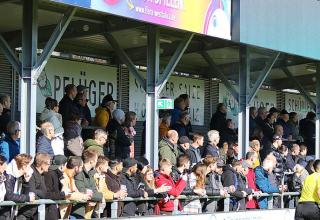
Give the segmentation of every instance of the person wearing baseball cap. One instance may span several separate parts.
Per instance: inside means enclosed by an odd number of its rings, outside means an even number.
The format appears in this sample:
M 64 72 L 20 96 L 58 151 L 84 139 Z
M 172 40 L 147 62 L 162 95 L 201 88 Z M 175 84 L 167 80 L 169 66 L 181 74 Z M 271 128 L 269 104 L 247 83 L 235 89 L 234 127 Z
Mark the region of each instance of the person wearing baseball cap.
M 181 155 L 185 154 L 189 156 L 190 158 L 190 146 L 191 142 L 189 138 L 187 136 L 184 136 L 180 137 L 178 141 L 178 145 L 177 147 L 179 155 Z
M 107 94 L 103 99 L 99 107 L 95 110 L 96 114 L 95 118 L 93 122 L 94 125 L 99 127 L 106 128 L 110 122 L 111 114 L 115 107 L 115 102 L 116 104 L 117 100 L 114 100 L 111 94 Z

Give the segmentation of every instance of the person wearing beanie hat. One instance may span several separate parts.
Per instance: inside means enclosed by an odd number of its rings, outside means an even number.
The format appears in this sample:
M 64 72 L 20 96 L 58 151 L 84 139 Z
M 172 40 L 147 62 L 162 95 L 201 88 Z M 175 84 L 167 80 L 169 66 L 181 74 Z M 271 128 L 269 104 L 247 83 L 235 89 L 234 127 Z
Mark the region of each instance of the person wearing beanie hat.
M 190 150 L 190 146 L 191 142 L 189 138 L 187 136 L 183 136 L 179 138 L 177 148 L 180 156 L 181 155 L 185 154 L 188 155 L 189 157 L 191 156 L 190 153 L 191 153 Z
M 109 143 L 110 157 L 112 158 L 125 159 L 130 157 L 130 146 L 132 142 L 128 136 L 126 135 L 124 130 L 122 126 L 124 122 L 125 118 L 125 114 L 122 110 L 118 109 L 117 109 L 112 112 L 113 117 L 110 122 L 107 128 L 107 130 L 109 134 Z
M 108 127 L 109 123 L 110 123 L 111 115 L 115 107 L 115 102 L 116 104 L 117 100 L 114 100 L 111 94 L 107 94 L 103 99 L 99 107 L 95 110 L 96 114 L 95 118 L 93 122 L 94 125 L 100 127 L 104 128 Z

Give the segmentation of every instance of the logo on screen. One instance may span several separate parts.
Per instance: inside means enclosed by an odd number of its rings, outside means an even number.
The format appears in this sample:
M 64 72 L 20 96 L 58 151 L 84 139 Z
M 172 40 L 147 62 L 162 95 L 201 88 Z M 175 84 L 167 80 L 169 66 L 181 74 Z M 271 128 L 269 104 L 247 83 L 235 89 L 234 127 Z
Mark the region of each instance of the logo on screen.
M 120 1 L 118 0 L 104 0 L 105 2 L 106 3 L 110 5 L 114 5 L 118 3 Z

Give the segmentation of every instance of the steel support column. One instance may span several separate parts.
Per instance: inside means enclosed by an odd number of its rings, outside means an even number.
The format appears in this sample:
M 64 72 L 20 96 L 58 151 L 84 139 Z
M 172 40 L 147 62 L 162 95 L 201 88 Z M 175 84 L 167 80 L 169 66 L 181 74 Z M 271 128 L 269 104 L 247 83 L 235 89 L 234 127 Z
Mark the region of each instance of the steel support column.
M 0 35 L 0 49 L 8 60 L 9 62 L 13 67 L 15 71 L 19 73 L 20 76 L 21 74 L 21 63 L 17 57 L 14 52 L 10 47 L 6 40 L 3 37 L 1 33 Z
M 159 121 L 158 112 L 156 108 L 156 104 L 158 96 L 158 92 L 159 88 L 156 84 L 159 78 L 159 69 L 160 63 L 159 56 L 160 46 L 159 35 L 159 31 L 157 27 L 153 26 L 148 26 L 148 37 L 147 70 L 146 101 L 146 157 L 149 161 L 151 166 L 157 169 L 158 165 L 158 143 Z
M 316 121 L 315 144 L 315 158 L 318 159 L 320 158 L 320 63 L 317 63 L 316 66 L 316 76 L 317 74 L 316 81 Z
M 38 24 L 38 0 L 32 0 L 28 1 L 23 1 L 23 19 L 22 42 L 22 63 L 21 92 L 21 142 L 20 151 L 23 152 L 29 153 L 33 155 L 35 152 L 35 144 L 36 122 L 36 91 L 37 87 L 36 83 L 32 83 L 32 79 L 36 72 L 34 67 L 35 67 L 37 60 L 37 46 Z
M 239 102 L 238 125 L 238 136 L 239 154 L 238 158 L 243 158 L 245 155 L 249 146 L 249 102 L 250 80 L 250 57 L 248 48 L 245 45 L 240 48 L 240 58 L 239 81 Z

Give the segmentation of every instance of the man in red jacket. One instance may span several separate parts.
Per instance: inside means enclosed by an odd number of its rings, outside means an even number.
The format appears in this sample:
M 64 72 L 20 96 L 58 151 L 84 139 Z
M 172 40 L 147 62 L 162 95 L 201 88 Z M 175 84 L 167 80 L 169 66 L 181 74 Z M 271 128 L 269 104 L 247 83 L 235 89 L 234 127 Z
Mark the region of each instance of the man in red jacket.
M 178 197 L 186 186 L 187 182 L 187 174 L 183 174 L 180 179 L 175 184 L 174 182 L 170 175 L 172 171 L 172 165 L 170 161 L 166 159 L 162 159 L 159 164 L 160 173 L 158 174 L 160 175 L 155 178 L 155 183 L 157 187 L 163 186 L 161 185 L 171 186 L 171 190 L 167 192 L 169 196 L 171 196 Z M 165 214 L 171 214 L 174 209 L 174 202 L 171 200 L 167 201 L 160 201 L 159 203 L 160 211 Z M 181 210 L 181 205 L 179 202 L 179 210 Z

